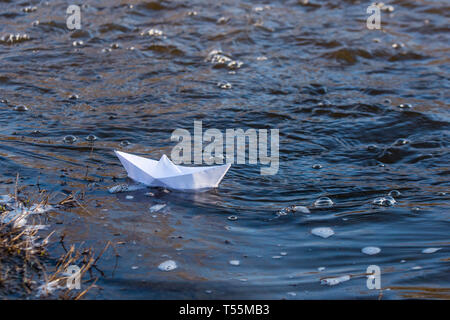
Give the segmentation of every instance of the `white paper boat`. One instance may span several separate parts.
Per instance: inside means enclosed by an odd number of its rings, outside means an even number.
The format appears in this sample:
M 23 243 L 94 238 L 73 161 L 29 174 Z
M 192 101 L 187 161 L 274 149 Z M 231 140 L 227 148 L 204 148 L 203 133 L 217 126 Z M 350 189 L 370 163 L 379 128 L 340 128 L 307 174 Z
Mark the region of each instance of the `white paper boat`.
M 130 178 L 140 183 L 150 186 L 156 186 L 165 187 L 170 189 L 183 190 L 196 190 L 213 188 L 217 187 L 232 164 L 226 164 L 217 166 L 197 167 L 189 167 L 176 165 L 164 154 L 159 161 L 157 161 L 119 151 L 115 151 L 115 153 L 126 170 Z

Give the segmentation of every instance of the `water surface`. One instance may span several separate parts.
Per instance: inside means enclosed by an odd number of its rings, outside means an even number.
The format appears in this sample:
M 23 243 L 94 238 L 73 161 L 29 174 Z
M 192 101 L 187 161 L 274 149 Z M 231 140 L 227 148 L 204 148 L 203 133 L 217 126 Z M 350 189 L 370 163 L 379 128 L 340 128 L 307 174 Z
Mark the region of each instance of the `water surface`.
M 366 29 L 366 1 L 237 1 L 85 1 L 82 10 L 82 30 L 69 31 L 65 25 L 67 1 L 0 1 L 0 35 L 21 34 L 18 41 L 0 41 L 0 193 L 13 192 L 15 175 L 20 173 L 22 185 L 38 185 L 59 196 L 75 191 L 83 199 L 84 207 L 51 212 L 52 228 L 73 242 L 101 249 L 106 241 L 113 240 L 119 258 L 109 249 L 99 265 L 104 275 L 97 283 L 103 290 L 92 290 L 87 298 L 152 299 L 207 298 L 322 299 L 349 298 L 450 298 L 449 255 L 449 50 L 448 3 L 444 1 L 392 1 L 394 12 L 381 12 L 382 31 Z M 144 190 L 112 194 L 107 189 L 121 183 L 129 183 L 123 168 L 113 153 L 115 149 L 157 159 L 164 153 L 169 155 L 175 143 L 170 141 L 171 132 L 179 127 L 193 131 L 194 120 L 202 120 L 205 129 L 263 128 L 280 130 L 280 167 L 277 176 L 260 176 L 259 165 L 233 165 L 218 189 L 198 194 Z M 367 290 L 364 273 L 370 264 L 382 268 L 382 290 Z M 229 66 L 213 64 L 208 57 L 213 50 L 220 50 L 236 63 Z M 394 190 L 398 190 L 393 206 L 375 206 L 372 201 Z M 321 284 L 321 278 L 350 275 L 351 279 L 335 286 Z M 308 206 L 310 213 L 276 214 L 290 205 Z M 312 235 L 311 229 L 328 226 L 336 233 L 327 239 Z M 159 271 L 158 265 L 167 260 L 175 260 L 179 268 L 169 272 Z M 320 197 L 329 197 L 335 204 L 327 209 L 312 206 Z M 381 252 L 369 256 L 360 251 L 369 246 L 379 247 Z M 152 214 L 149 208 L 159 203 L 167 206 Z M 421 253 L 426 248 L 442 248 L 433 254 Z M 78 138 L 73 144 L 63 140 L 69 134 Z M 62 250 L 57 242 L 49 248 L 56 254 Z M 93 143 L 85 139 L 90 133 L 99 138 Z M 228 263 L 239 259 L 239 266 Z

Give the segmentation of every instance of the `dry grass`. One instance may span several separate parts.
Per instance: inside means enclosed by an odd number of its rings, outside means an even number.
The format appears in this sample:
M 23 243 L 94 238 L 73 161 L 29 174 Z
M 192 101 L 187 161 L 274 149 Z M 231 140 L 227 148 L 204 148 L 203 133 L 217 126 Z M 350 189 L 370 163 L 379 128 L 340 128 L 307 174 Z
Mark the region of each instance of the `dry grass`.
M 4 224 L 0 226 L 0 297 L 4 298 L 9 296 L 30 295 L 33 291 L 36 281 L 32 281 L 44 270 L 40 258 L 46 255 L 45 249 L 40 246 L 34 247 L 34 250 L 29 250 L 31 243 L 31 237 L 36 236 L 38 231 L 36 230 L 28 234 L 23 230 L 15 228 L 10 225 Z
M 82 249 L 71 244 L 67 250 L 62 236 L 59 242 L 66 253 L 57 259 L 50 256 L 47 247 L 53 232 L 48 233 L 44 236 L 40 236 L 43 232 L 38 229 L 40 220 L 45 219 L 41 214 L 33 214 L 33 221 L 29 221 L 31 216 L 27 216 L 27 223 L 24 227 L 17 223 L 20 216 L 6 222 L 0 218 L 0 299 L 33 298 L 31 299 L 48 298 L 71 299 L 77 300 L 84 297 L 88 291 L 94 287 L 98 278 L 94 274 L 101 273 L 96 264 L 111 244 L 108 243 L 96 258 L 93 248 Z M 17 187 L 17 181 L 13 197 L 14 202 L 12 206 L 0 205 L 0 217 L 4 217 L 15 208 L 21 206 L 28 210 L 33 203 L 38 203 L 38 207 L 47 206 L 49 198 L 45 190 L 39 190 L 39 202 L 33 201 L 32 196 L 20 196 L 21 190 Z M 67 268 L 72 265 L 80 267 L 81 290 L 72 290 L 67 287 L 67 282 L 70 276 L 66 273 Z M 81 205 L 73 194 L 56 204 L 61 207 Z M 89 279 L 84 279 L 89 275 Z

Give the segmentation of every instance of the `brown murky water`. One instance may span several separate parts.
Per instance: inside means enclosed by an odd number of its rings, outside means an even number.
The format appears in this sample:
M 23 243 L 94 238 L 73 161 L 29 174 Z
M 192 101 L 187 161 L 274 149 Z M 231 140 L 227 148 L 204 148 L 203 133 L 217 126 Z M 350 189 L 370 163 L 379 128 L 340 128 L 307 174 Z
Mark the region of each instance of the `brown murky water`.
M 113 240 L 120 259 L 109 249 L 99 263 L 104 276 L 97 282 L 103 289 L 90 291 L 88 298 L 148 299 L 197 298 L 284 298 L 291 299 L 378 298 L 381 290 L 368 290 L 364 274 L 369 265 L 380 266 L 383 298 L 450 298 L 449 239 L 449 6 L 447 1 L 392 1 L 393 12 L 381 11 L 382 30 L 366 29 L 367 1 L 217 1 L 85 1 L 81 9 L 81 30 L 69 31 L 66 26 L 67 1 L 0 1 L 0 70 L 0 195 L 13 191 L 16 174 L 20 173 L 22 185 L 39 185 L 60 197 L 72 191 L 84 196 L 84 208 L 51 211 L 51 227 L 71 241 L 101 249 L 106 241 Z M 175 143 L 170 141 L 171 132 L 179 127 L 192 131 L 194 120 L 202 120 L 204 130 L 211 128 L 276 128 L 280 130 L 280 167 L 277 176 L 260 176 L 258 165 L 233 165 L 218 190 L 195 194 L 144 189 L 116 194 L 109 193 L 108 188 L 127 181 L 126 174 L 112 150 L 117 149 L 157 159 L 164 153 L 169 155 Z M 220 50 L 236 64 L 215 64 L 207 58 L 213 50 Z M 394 190 L 399 191 L 392 206 L 376 206 L 372 201 Z M 310 213 L 276 215 L 281 210 L 294 204 L 309 207 Z M 335 234 L 325 240 L 310 233 L 315 227 L 331 227 Z M 320 284 L 322 278 L 351 275 L 351 279 L 334 286 Z M 316 208 L 312 203 L 325 195 L 335 203 L 331 208 Z M 167 260 L 175 260 L 179 268 L 169 272 L 159 271 L 158 265 Z M 382 249 L 377 255 L 366 255 L 360 251 L 369 245 Z M 157 204 L 167 205 L 153 214 L 149 208 Z M 57 242 L 49 248 L 56 254 L 62 250 Z M 68 134 L 78 138 L 74 143 L 63 141 Z M 426 248 L 441 248 L 432 254 L 422 253 Z M 90 133 L 99 138 L 93 142 L 85 140 Z M 229 260 L 240 260 L 239 266 L 231 265 Z M 22 35 L 9 40 L 9 33 Z M 239 217 L 234 221 L 226 219 L 231 215 Z

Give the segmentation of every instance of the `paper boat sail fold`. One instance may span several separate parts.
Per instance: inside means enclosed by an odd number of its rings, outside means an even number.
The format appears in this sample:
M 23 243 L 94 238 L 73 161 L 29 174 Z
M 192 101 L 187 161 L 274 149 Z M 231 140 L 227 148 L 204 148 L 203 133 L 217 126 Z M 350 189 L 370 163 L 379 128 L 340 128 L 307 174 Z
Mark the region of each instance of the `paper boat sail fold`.
M 131 179 L 148 186 L 156 186 L 165 187 L 178 190 L 196 190 L 212 188 L 216 189 L 232 164 L 226 164 L 217 166 L 197 167 L 189 167 L 176 165 L 164 154 L 159 161 L 157 161 L 119 151 L 115 151 L 115 153 L 124 167 Z

